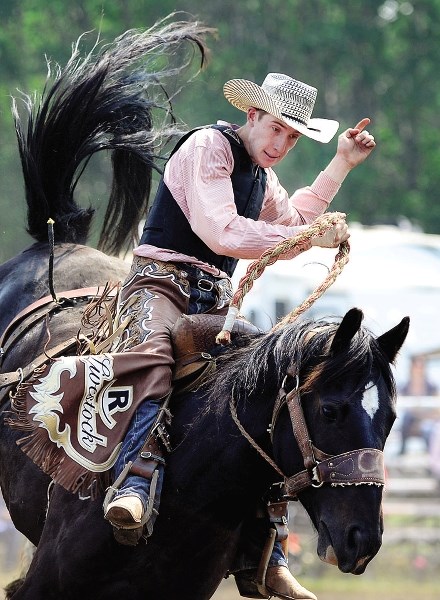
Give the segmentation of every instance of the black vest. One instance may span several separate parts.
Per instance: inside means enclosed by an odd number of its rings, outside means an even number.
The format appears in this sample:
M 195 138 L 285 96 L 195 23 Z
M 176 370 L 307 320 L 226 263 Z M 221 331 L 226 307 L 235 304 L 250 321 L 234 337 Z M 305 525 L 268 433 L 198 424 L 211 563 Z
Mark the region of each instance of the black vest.
M 234 271 L 238 260 L 231 257 L 215 254 L 192 230 L 188 221 L 167 187 L 164 183 L 162 178 L 144 228 L 140 243 L 168 249 L 190 256 L 194 256 L 199 260 L 217 267 L 231 276 Z M 213 125 L 211 127 L 220 131 L 229 140 L 234 160 L 234 166 L 231 178 L 238 215 L 257 220 L 261 211 L 266 185 L 266 173 L 263 169 L 253 164 L 241 140 L 229 127 Z M 192 130 L 181 139 L 173 150 L 171 156 L 183 144 L 185 140 L 197 130 Z

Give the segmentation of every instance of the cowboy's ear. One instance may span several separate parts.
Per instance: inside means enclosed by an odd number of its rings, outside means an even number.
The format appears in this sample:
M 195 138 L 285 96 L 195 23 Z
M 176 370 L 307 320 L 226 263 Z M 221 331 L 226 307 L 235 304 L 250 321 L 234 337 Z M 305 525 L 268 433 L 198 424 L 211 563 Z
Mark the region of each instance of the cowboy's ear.
M 247 115 L 248 121 L 253 122 L 254 122 L 257 120 L 258 114 L 258 110 L 254 107 L 249 107 L 247 111 Z

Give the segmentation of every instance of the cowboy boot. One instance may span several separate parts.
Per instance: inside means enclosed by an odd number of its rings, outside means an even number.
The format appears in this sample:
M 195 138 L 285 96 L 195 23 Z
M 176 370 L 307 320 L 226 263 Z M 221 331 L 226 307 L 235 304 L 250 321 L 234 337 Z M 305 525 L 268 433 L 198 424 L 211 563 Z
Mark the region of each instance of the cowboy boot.
M 241 597 L 267 599 L 275 596 L 284 600 L 317 600 L 316 596 L 301 585 L 293 576 L 286 566 L 273 566 L 267 568 L 264 585 L 257 582 L 257 569 L 244 570 L 234 574 L 236 584 Z
M 117 542 L 124 545 L 136 545 L 142 536 L 143 528 L 142 518 L 144 513 L 144 509 L 141 501 L 139 497 L 134 495 L 128 495 L 117 498 L 108 504 L 104 517 L 112 524 L 113 528 L 114 536 Z
M 272 566 L 267 569 L 264 586 L 269 596 L 274 596 L 283 600 L 317 600 L 316 596 L 301 585 L 291 573 L 287 567 L 283 566 Z

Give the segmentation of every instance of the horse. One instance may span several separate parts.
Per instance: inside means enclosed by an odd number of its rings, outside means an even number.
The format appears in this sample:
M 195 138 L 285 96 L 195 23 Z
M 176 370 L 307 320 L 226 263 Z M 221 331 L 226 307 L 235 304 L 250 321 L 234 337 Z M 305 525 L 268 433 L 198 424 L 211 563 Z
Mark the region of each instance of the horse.
M 20 432 L 6 423 L 12 406 L 9 394 L 41 355 L 53 356 L 54 349 L 78 332 L 91 291 L 81 292 L 80 287 L 123 279 L 127 271 L 127 263 L 86 246 L 92 211 L 82 209 L 73 200 L 77 172 L 92 153 L 105 148 L 113 150 L 112 208 L 102 240 L 117 253 L 133 228 L 148 191 L 157 137 L 150 116 L 157 104 L 145 98 L 138 81 L 158 84 L 159 74 L 150 75 L 140 66 L 133 77 L 127 75 L 127 65 L 148 52 L 165 53 L 188 42 L 205 55 L 204 36 L 207 30 L 198 24 L 179 22 L 121 36 L 95 59 L 91 54 L 80 60 L 76 51 L 65 69 L 58 71 L 55 82 L 34 114 L 28 98 L 28 124 L 26 136 L 16 110 L 16 124 L 28 205 L 28 230 L 37 243 L 0 267 L 1 330 L 7 330 L 2 342 L 1 375 L 8 384 L 2 388 L 0 428 L 0 486 L 15 527 L 37 547 L 25 578 L 10 588 L 8 597 L 16 600 L 153 598 L 205 600 L 212 597 L 224 577 L 234 572 L 245 531 L 256 507 L 266 503 L 272 489 L 278 490 L 283 499 L 300 500 L 318 533 L 317 551 L 320 558 L 346 573 L 361 574 L 379 550 L 382 536 L 383 448 L 395 418 L 395 384 L 391 368 L 408 332 L 409 318 L 377 337 L 362 325 L 362 310 L 353 307 L 343 318 L 320 320 L 302 319 L 271 332 L 258 332 L 234 338 L 229 346 L 216 351 L 216 370 L 197 388 L 173 395 L 171 402 L 170 446 L 160 510 L 152 535 L 134 547 L 118 545 L 113 536 L 111 525 L 103 518 L 101 490 L 95 497 L 79 496 L 52 482 L 19 448 Z M 25 307 L 49 294 L 50 311 L 42 310 L 38 318 L 16 315 Z M 55 220 L 55 243 L 46 221 Z M 176 76 L 176 66 L 161 74 Z M 14 316 L 19 327 L 7 326 Z M 165 134 L 176 133 L 172 124 Z M 272 527 L 267 516 L 264 529 Z M 117 239 L 108 237 L 116 229 Z

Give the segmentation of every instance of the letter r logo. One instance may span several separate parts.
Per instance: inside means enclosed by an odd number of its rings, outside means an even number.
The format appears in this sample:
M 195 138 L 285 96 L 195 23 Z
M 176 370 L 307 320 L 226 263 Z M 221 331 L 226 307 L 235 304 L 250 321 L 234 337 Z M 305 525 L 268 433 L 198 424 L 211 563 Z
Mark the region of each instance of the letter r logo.
M 100 399 L 99 413 L 104 424 L 111 430 L 116 425 L 116 421 L 112 415 L 117 412 L 124 412 L 131 407 L 133 400 L 133 390 L 132 386 L 122 387 L 118 387 L 110 387 L 105 390 Z
M 126 409 L 130 399 L 130 395 L 129 390 L 125 389 L 116 390 L 110 389 L 108 393 L 108 399 L 111 400 L 108 405 L 108 411 L 111 415 L 116 409 L 124 410 Z

